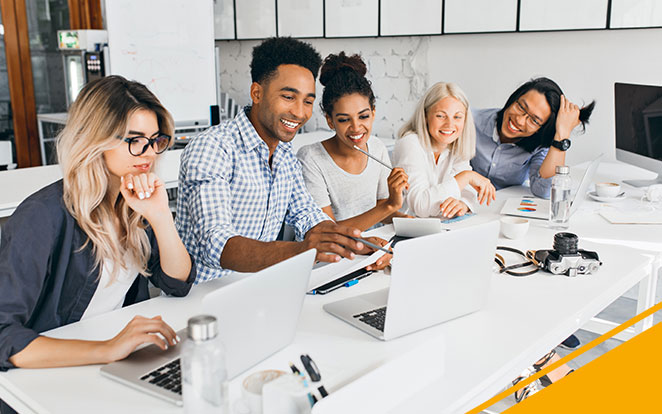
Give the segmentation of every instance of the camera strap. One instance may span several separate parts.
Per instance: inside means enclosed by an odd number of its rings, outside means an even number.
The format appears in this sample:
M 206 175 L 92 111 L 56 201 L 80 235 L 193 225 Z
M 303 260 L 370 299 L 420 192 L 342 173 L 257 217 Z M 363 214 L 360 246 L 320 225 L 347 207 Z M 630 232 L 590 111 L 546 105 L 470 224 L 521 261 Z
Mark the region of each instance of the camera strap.
M 499 273 L 505 273 L 517 277 L 528 276 L 536 273 L 539 269 L 537 262 L 533 259 L 533 255 L 529 255 L 530 251 L 527 252 L 527 254 L 517 249 L 505 246 L 497 246 L 496 249 L 512 252 L 522 256 L 525 260 L 525 262 L 510 265 L 506 265 L 505 259 L 500 254 L 496 253 L 494 261 L 498 264 L 500 269 Z M 526 271 L 515 272 L 513 270 L 521 268 L 534 265 L 535 269 Z

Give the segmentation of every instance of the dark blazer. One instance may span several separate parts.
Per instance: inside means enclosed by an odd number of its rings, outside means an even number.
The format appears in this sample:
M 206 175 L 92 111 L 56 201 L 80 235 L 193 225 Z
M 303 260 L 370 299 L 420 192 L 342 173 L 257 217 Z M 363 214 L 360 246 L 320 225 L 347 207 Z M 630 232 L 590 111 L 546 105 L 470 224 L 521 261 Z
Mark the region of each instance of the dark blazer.
M 80 320 L 97 288 L 100 269 L 95 266 L 91 242 L 81 250 L 87 237 L 63 204 L 63 184 L 60 180 L 38 191 L 22 202 L 3 227 L 0 244 L 0 372 L 14 367 L 8 359 L 23 349 L 42 332 L 75 322 Z M 166 293 L 175 296 L 186 296 L 195 280 L 195 263 L 186 282 L 169 277 L 161 268 L 157 242 L 152 229 L 148 226 L 147 231 L 152 249 L 148 265 L 150 281 Z M 138 276 L 125 297 L 124 306 L 149 299 L 147 277 Z

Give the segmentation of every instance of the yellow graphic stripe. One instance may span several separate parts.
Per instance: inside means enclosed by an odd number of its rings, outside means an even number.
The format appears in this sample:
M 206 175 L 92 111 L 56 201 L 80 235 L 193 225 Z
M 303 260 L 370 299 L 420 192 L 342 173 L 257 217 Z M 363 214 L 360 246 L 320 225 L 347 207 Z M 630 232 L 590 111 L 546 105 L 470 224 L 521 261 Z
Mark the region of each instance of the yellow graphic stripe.
M 529 384 L 582 354 L 614 336 L 645 318 L 662 309 L 662 301 L 654 306 L 604 334 L 543 369 L 542 370 L 500 393 L 477 407 L 467 412 L 469 414 L 476 414 L 491 406 L 495 403 L 523 388 Z

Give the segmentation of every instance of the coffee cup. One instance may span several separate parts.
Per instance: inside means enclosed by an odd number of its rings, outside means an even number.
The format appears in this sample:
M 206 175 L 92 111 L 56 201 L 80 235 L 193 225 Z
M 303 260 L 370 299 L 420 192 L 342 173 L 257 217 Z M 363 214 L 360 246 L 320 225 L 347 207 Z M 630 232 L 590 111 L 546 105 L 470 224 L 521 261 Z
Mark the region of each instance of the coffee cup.
M 266 370 L 262 371 L 256 372 L 246 377 L 242 382 L 242 399 L 251 414 L 263 414 L 263 390 L 264 386 L 282 376 L 287 374 L 286 372 L 279 370 Z M 243 413 L 246 410 L 242 410 Z
M 263 403 L 263 414 L 310 414 L 311 410 L 311 401 L 309 395 L 309 391 L 304 385 L 300 377 L 295 374 L 287 374 L 281 376 L 266 384 L 263 389 L 262 401 Z
M 611 182 L 601 182 L 595 184 L 596 194 L 601 197 L 605 197 L 612 198 L 617 197 L 621 192 L 621 187 L 619 184 Z
M 501 231 L 503 235 L 507 238 L 512 239 L 518 239 L 524 236 L 527 232 L 529 228 L 529 222 L 527 219 L 516 217 L 502 217 L 500 221 L 501 225 Z

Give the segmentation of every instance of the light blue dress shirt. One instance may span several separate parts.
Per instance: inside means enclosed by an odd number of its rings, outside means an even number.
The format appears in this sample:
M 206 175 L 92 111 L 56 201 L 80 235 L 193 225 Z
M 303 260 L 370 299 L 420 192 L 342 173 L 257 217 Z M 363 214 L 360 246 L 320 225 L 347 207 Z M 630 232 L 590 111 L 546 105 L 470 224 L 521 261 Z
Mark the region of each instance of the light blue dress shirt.
M 230 271 L 220 266 L 220 259 L 225 244 L 231 237 L 240 236 L 266 242 L 276 240 L 283 222 L 294 228 L 297 240 L 302 240 L 307 232 L 318 223 L 330 219 L 315 203 L 306 188 L 303 178 L 301 165 L 292 151 L 291 143 L 280 142 L 274 152 L 271 167 L 269 163 L 269 148 L 256 132 L 247 115 L 251 107 L 246 107 L 232 120 L 211 128 L 195 137 L 186 147 L 181 157 L 176 222 L 179 233 L 188 251 L 195 259 L 197 267 L 197 283 L 220 277 Z M 250 260 L 252 252 L 246 252 L 246 260 Z
M 501 143 L 496 127 L 496 118 L 499 108 L 491 109 L 472 109 L 476 130 L 476 154 L 470 163 L 475 171 L 490 179 L 497 190 L 505 187 L 523 185 L 528 178 L 531 191 L 536 197 L 549 198 L 552 178 L 541 178 L 539 170 L 548 152 L 548 148 L 538 147 L 531 153 L 513 143 Z

